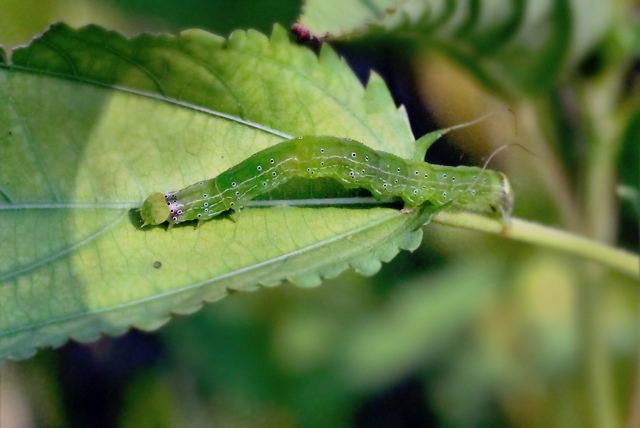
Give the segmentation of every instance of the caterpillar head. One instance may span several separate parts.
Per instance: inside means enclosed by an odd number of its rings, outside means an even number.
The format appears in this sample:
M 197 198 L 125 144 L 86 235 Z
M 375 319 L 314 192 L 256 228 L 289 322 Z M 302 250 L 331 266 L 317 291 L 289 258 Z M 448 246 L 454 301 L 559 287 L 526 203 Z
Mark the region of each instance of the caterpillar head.
M 164 194 L 160 193 L 153 193 L 145 200 L 140 210 L 140 214 L 144 222 L 143 226 L 150 225 L 158 225 L 169 220 L 170 216 L 170 212 Z

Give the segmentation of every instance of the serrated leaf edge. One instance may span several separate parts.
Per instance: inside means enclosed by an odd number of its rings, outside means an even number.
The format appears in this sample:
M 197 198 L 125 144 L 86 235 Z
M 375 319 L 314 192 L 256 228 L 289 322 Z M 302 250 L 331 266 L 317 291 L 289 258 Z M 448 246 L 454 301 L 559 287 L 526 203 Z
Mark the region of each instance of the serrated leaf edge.
M 145 314 L 147 318 L 127 325 L 112 325 L 96 316 L 104 312 L 143 304 L 148 298 L 109 308 L 103 308 L 97 311 L 67 316 L 19 329 L 3 332 L 0 336 L 7 336 L 30 330 L 36 331 L 45 326 L 67 322 L 86 317 L 89 326 L 84 326 L 84 330 L 71 333 L 47 336 L 43 341 L 32 346 L 27 345 L 17 351 L 0 354 L 0 359 L 20 360 L 34 355 L 38 349 L 47 347 L 56 348 L 71 340 L 85 343 L 93 341 L 102 335 L 118 336 L 133 328 L 148 331 L 156 330 L 170 320 L 173 315 L 189 314 L 199 310 L 205 303 L 219 300 L 234 291 L 254 291 L 263 287 L 279 285 L 285 278 L 266 281 L 262 284 L 249 284 L 233 289 L 219 290 L 203 296 L 187 299 L 169 310 L 151 309 L 152 316 Z M 317 268 L 299 276 L 293 276 L 288 280 L 302 287 L 321 283 L 323 279 L 335 277 L 350 267 L 365 274 L 372 274 L 379 269 L 380 261 L 388 261 L 402 249 L 412 249 L 405 245 L 405 235 L 414 236 L 409 241 L 421 240 L 422 232 L 419 228 L 424 221 L 410 224 L 405 224 L 404 231 L 389 244 L 379 244 L 377 248 L 367 250 L 367 254 L 352 257 L 348 260 Z M 62 73 L 25 67 L 0 61 L 0 68 L 12 68 L 62 78 L 72 78 L 77 81 L 152 98 L 190 108 L 206 113 L 267 128 L 262 125 L 186 102 L 157 94 Z M 262 43 L 285 43 L 292 44 L 284 28 L 276 24 L 270 37 L 253 30 L 244 31 L 240 30 L 234 31 L 227 39 L 199 30 L 183 31 L 181 35 L 201 37 L 205 35 L 220 43 L 224 47 L 230 48 L 248 39 Z M 380 90 L 380 84 L 374 75 L 367 85 L 362 85 L 352 73 L 344 59 L 338 56 L 332 48 L 327 46 L 321 52 L 319 57 L 309 50 L 301 52 L 301 56 L 306 56 L 327 71 L 335 71 L 334 67 L 346 67 L 361 89 L 362 102 L 365 106 L 368 91 Z M 91 24 L 75 30 L 79 33 L 98 30 L 114 37 L 129 40 L 152 37 L 173 38 L 178 37 L 167 34 L 156 35 L 142 34 L 129 39 L 116 31 L 110 31 L 96 25 Z M 238 273 L 237 271 L 204 282 L 190 285 L 160 296 L 154 295 L 150 300 L 160 299 L 198 287 L 202 287 Z M 35 37 L 34 41 L 46 36 L 48 31 L 75 31 L 63 22 L 52 25 L 47 31 Z M 407 124 L 408 120 L 405 110 L 400 106 L 386 113 Z M 399 213 L 391 217 L 386 217 L 360 230 L 351 230 L 348 234 L 359 233 L 366 229 L 379 226 Z M 11 52 L 16 53 L 30 46 L 16 48 Z M 367 262 L 377 268 L 373 269 L 366 269 Z M 387 96 L 391 99 L 388 88 L 384 85 Z M 333 237 L 331 242 L 345 238 Z M 287 133 L 279 136 L 291 138 Z M 256 269 L 264 264 L 251 266 Z M 289 253 L 281 258 L 292 257 Z M 277 133 L 281 131 L 266 129 Z
M 0 356 L 0 361 L 4 359 L 17 360 L 28 358 L 36 353 L 38 349 L 47 347 L 57 348 L 72 340 L 82 343 L 89 343 L 104 335 L 115 337 L 123 334 L 133 328 L 147 332 L 156 330 L 171 320 L 173 316 L 191 314 L 201 309 L 205 304 L 219 300 L 236 291 L 244 292 L 255 291 L 265 287 L 279 286 L 285 279 L 296 285 L 305 288 L 319 286 L 324 279 L 333 278 L 349 268 L 364 275 L 372 275 L 378 271 L 382 262 L 388 262 L 402 250 L 415 251 L 422 238 L 421 225 L 428 221 L 432 214 L 417 213 L 407 226 L 407 230 L 394 238 L 391 242 L 368 249 L 346 261 L 334 263 L 329 266 L 316 268 L 297 276 L 275 280 L 270 283 L 253 283 L 237 288 L 221 290 L 217 289 L 211 294 L 186 300 L 168 311 L 153 308 L 151 317 L 148 313 L 147 319 L 132 323 L 128 326 L 116 325 L 105 325 L 104 320 L 96 316 L 102 313 L 118 310 L 142 304 L 146 301 L 159 299 L 197 288 L 203 287 L 231 276 L 277 262 L 293 256 L 287 254 L 216 277 L 164 293 L 161 297 L 157 295 L 120 305 L 48 321 L 39 325 L 3 332 L 1 336 L 6 336 L 29 330 L 37 330 L 48 325 L 71 321 L 85 317 L 89 318 L 90 328 L 73 333 L 65 337 L 53 336 L 35 346 L 23 348 L 20 352 L 10 352 Z M 321 244 L 326 245 L 345 238 L 345 236 L 365 232 L 369 229 L 377 227 L 401 214 L 395 213 L 367 226 L 326 240 Z M 297 250 L 296 255 L 318 247 L 320 243 L 316 243 L 305 248 Z M 374 265 L 374 269 L 366 267 Z

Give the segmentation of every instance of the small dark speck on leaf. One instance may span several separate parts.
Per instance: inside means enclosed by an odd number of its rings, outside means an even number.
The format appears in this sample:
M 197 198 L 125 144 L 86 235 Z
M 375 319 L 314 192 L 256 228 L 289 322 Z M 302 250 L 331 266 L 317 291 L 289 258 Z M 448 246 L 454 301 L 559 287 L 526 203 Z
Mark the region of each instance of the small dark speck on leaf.
M 156 269 L 160 269 L 162 267 L 162 263 L 160 261 L 156 261 L 153 263 L 153 267 Z

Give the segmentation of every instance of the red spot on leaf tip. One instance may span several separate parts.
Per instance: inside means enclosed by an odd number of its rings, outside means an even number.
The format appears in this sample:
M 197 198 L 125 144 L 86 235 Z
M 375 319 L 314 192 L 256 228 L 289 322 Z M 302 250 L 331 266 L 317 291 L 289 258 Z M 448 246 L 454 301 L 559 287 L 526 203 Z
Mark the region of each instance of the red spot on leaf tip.
M 291 30 L 294 35 L 301 41 L 310 41 L 312 37 L 311 33 L 308 28 L 306 28 L 303 24 L 299 23 L 294 23 L 291 29 Z
M 300 23 L 296 23 L 291 26 L 291 31 L 296 37 L 299 42 L 307 43 L 311 42 L 312 43 L 318 43 L 322 42 L 322 38 L 315 35 L 304 25 Z

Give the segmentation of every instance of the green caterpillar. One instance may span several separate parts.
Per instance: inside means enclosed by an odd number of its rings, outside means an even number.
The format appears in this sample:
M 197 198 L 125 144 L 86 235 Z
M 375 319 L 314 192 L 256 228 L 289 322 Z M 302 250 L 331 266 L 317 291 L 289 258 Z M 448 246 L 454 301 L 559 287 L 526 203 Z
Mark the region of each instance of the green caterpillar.
M 389 153 L 374 150 L 354 140 L 321 136 L 307 136 L 288 140 L 258 152 L 214 178 L 196 183 L 178 191 L 152 194 L 145 200 L 139 212 L 145 225 L 156 225 L 168 222 L 175 224 L 193 220 L 206 220 L 230 210 L 240 211 L 246 202 L 281 185 L 295 177 L 312 179 L 326 177 L 338 180 L 348 188 L 363 188 L 369 190 L 375 198 L 402 197 L 405 209 L 410 210 L 427 202 L 437 207 L 448 206 L 484 213 L 498 213 L 506 224 L 509 220 L 513 202 L 513 197 L 507 177 L 500 172 L 474 167 L 459 166 L 455 167 L 434 165 L 424 162 L 411 162 Z

